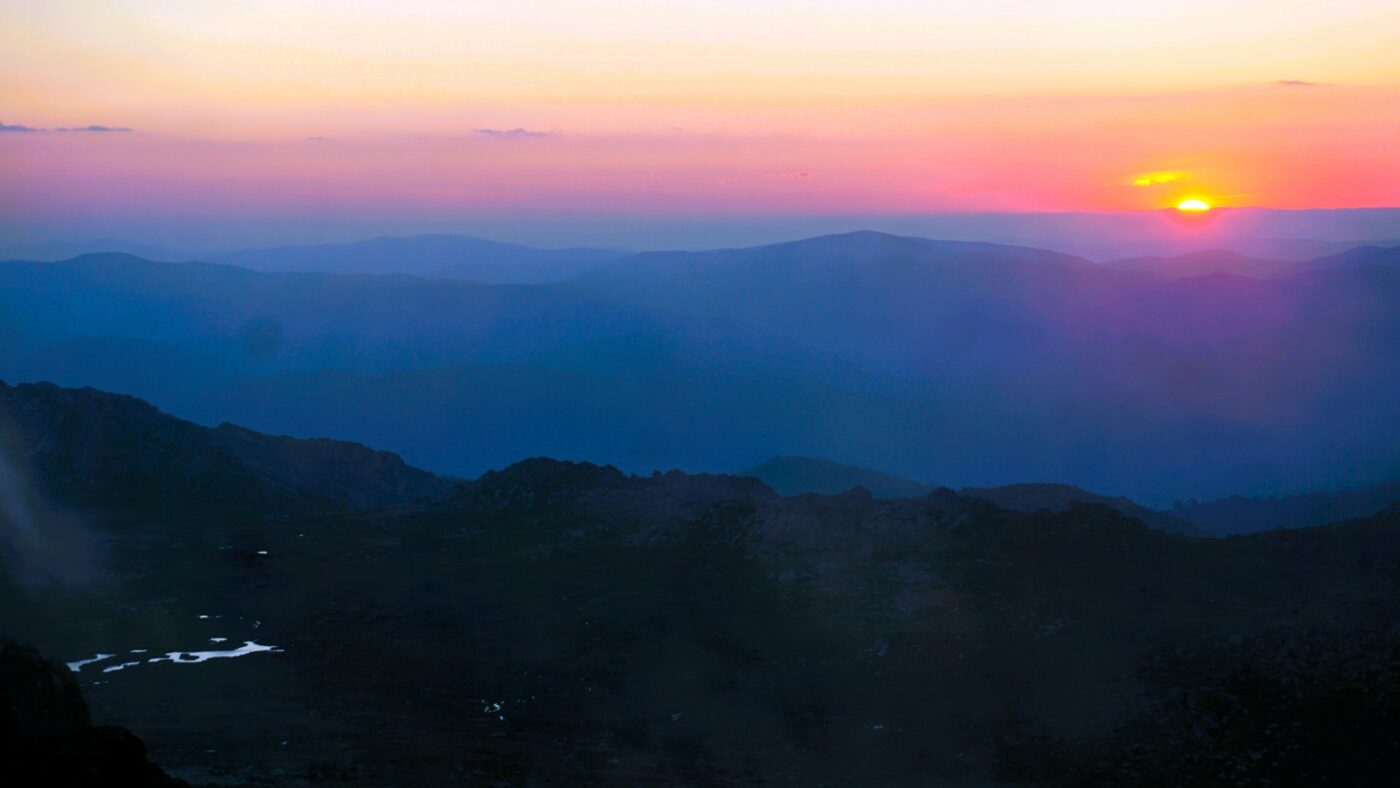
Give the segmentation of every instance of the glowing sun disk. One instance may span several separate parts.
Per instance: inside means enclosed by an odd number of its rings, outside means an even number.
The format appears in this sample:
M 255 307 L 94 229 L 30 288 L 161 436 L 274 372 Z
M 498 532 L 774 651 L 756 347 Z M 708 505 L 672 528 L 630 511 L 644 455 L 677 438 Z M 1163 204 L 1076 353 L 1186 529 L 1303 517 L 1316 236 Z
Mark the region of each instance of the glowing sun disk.
M 1176 206 L 1178 210 L 1186 212 L 1203 212 L 1211 210 L 1211 206 L 1203 200 L 1195 198 L 1191 198 L 1182 201 Z

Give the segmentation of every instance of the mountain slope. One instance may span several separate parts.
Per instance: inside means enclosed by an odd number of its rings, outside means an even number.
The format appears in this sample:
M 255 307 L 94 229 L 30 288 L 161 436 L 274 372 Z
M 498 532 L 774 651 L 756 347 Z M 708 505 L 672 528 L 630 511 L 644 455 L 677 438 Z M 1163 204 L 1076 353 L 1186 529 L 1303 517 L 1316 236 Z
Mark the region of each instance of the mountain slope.
M 448 483 L 404 463 L 396 455 L 338 441 L 277 438 L 226 425 L 214 430 L 176 419 L 135 398 L 86 389 L 67 389 L 48 384 L 0 384 L 0 435 L 19 468 L 30 468 L 43 492 L 66 503 L 92 507 L 153 508 L 163 510 L 213 510 L 225 513 L 371 508 L 400 504 L 446 492 Z

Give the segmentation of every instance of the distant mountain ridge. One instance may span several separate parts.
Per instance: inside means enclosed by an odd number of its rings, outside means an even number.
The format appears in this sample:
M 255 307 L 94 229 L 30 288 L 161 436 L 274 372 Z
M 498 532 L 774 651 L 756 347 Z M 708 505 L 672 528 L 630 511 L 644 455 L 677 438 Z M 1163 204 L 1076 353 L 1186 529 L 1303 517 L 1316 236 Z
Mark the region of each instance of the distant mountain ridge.
M 1314 259 L 1305 264 L 1306 268 L 1312 270 L 1340 270 L 1366 268 L 1379 266 L 1392 267 L 1400 267 L 1400 246 L 1368 245 L 1353 248 L 1343 252 Z
M 798 495 L 808 493 L 834 495 L 844 493 L 856 487 L 862 487 L 878 499 L 890 499 L 919 497 L 935 490 L 935 486 L 878 471 L 816 458 L 780 456 L 739 472 L 740 476 L 753 476 L 783 495 Z
M 55 240 L 4 247 L 0 247 L 0 260 L 19 260 L 45 262 L 58 262 L 89 254 L 127 254 L 155 261 L 174 262 L 191 259 L 197 255 L 148 244 L 133 243 L 117 239 L 97 239 L 90 241 L 67 242 Z
M 1108 266 L 1119 270 L 1143 272 L 1173 278 L 1182 278 L 1224 273 L 1259 278 L 1268 278 L 1292 275 L 1304 269 L 1305 264 L 1295 261 L 1248 256 L 1227 250 L 1205 250 L 1173 256 L 1155 256 L 1131 258 L 1110 262 Z
M 408 237 L 384 237 L 349 243 L 314 245 L 297 245 L 245 250 L 208 256 L 208 261 L 229 264 L 265 272 L 305 272 L 347 274 L 398 274 L 466 280 L 494 284 L 541 284 L 571 279 L 607 261 L 620 257 L 625 253 L 595 249 L 542 249 L 458 235 L 420 235 Z
M 937 490 L 936 486 L 865 468 L 815 458 L 795 457 L 776 457 L 740 473 L 759 479 L 783 495 L 813 494 L 838 495 L 857 488 L 864 488 L 876 499 L 920 498 Z M 959 496 L 986 501 L 1009 510 L 1027 513 L 1043 511 L 1064 512 L 1073 504 L 1093 504 L 1116 510 L 1157 530 L 1193 535 L 1204 535 L 1203 531 L 1181 517 L 1147 508 L 1125 497 L 1100 495 L 1066 484 L 1040 483 L 1021 483 L 994 487 L 966 487 L 956 491 Z
M 971 487 L 958 490 L 958 495 L 987 501 L 1006 509 L 1029 513 L 1040 511 L 1063 512 L 1074 504 L 1094 504 L 1113 509 L 1137 520 L 1156 530 L 1191 535 L 1204 535 L 1203 531 L 1181 517 L 1147 508 L 1123 496 L 1107 496 L 1089 492 L 1067 484 L 1049 483 L 1018 483 L 998 487 L 978 488 Z
M 1268 530 L 1306 528 L 1373 516 L 1400 503 L 1400 480 L 1353 489 L 1286 495 L 1268 498 L 1236 496 L 1213 500 L 1182 503 L 1172 509 L 1171 514 L 1188 521 L 1210 534 L 1220 536 L 1255 533 Z

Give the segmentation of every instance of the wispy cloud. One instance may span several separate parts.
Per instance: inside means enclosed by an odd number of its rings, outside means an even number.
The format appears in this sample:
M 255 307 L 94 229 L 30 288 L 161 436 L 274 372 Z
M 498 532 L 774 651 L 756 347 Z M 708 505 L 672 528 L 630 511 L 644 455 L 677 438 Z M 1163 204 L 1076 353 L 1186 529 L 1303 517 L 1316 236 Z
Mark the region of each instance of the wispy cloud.
M 1277 86 L 1288 87 L 1298 87 L 1302 88 L 1319 87 L 1324 87 L 1327 83 L 1314 82 L 1302 80 L 1290 79 L 1277 80 L 1272 83 Z
M 95 124 L 79 127 L 58 128 L 56 131 L 61 132 L 129 132 L 133 130 L 126 127 L 114 127 Z
M 1151 186 L 1176 181 L 1184 177 L 1185 173 L 1178 171 L 1154 171 L 1133 176 L 1129 182 L 1135 186 Z
M 95 124 L 79 127 L 64 127 L 53 129 L 54 132 L 93 132 L 97 133 L 114 132 L 129 132 L 133 130 L 126 127 L 118 127 Z M 0 121 L 0 132 L 49 132 L 49 129 L 28 126 L 20 124 L 6 124 Z
M 557 131 L 540 131 L 517 127 L 510 129 L 479 128 L 474 130 L 477 134 L 495 138 L 533 138 L 559 136 Z

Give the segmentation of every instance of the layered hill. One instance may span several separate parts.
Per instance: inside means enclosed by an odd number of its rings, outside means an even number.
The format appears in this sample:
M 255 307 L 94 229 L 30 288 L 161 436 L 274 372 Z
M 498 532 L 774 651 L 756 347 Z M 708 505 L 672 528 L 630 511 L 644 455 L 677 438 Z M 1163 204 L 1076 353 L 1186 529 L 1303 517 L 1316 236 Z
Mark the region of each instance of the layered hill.
M 732 469 L 775 455 L 869 458 L 896 476 L 981 488 L 1012 479 L 1058 479 L 1086 489 L 1116 490 L 1145 503 L 1376 482 L 1400 475 L 1390 447 L 1400 436 L 1400 406 L 1386 393 L 1400 385 L 1400 362 L 1390 350 L 1400 339 L 1400 267 L 1369 265 L 1261 279 L 1222 274 L 1179 279 L 1117 270 L 1045 250 L 856 233 L 748 249 L 635 255 L 605 264 L 565 284 L 493 285 L 399 276 L 266 273 L 210 264 L 161 264 L 117 255 L 55 263 L 0 263 L 0 377 L 131 392 L 177 415 L 207 424 L 228 420 L 262 432 L 340 438 L 397 450 L 411 462 L 465 478 L 538 454 L 605 461 L 636 473 L 661 468 Z

